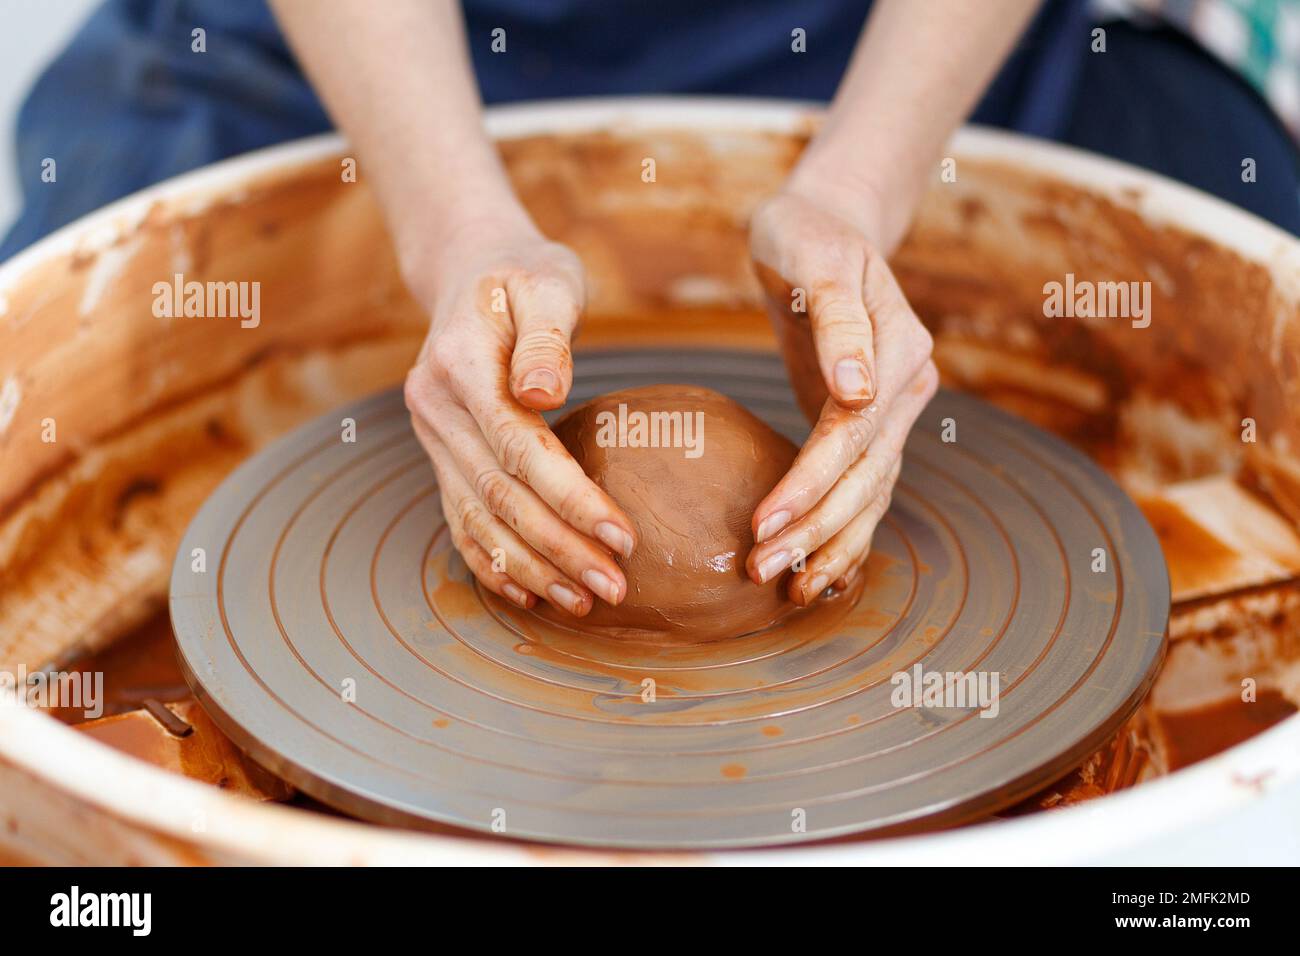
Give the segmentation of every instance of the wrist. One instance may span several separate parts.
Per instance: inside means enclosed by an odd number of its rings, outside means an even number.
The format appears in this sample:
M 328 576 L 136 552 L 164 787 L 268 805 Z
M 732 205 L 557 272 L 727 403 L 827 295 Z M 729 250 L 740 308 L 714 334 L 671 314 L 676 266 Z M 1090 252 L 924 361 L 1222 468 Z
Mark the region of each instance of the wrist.
M 452 203 L 441 205 L 432 203 L 422 207 L 413 206 L 404 211 L 394 231 L 399 267 L 407 285 L 426 308 L 431 310 L 440 276 L 463 260 L 467 250 L 497 247 L 541 235 L 529 215 L 508 188 L 503 193 L 491 194 L 482 192 L 463 194 Z
M 921 185 L 870 167 L 860 160 L 847 162 L 839 156 L 819 153 L 812 146 L 787 180 L 785 190 L 809 201 L 851 223 L 885 256 L 891 256 L 907 232 L 922 189 Z

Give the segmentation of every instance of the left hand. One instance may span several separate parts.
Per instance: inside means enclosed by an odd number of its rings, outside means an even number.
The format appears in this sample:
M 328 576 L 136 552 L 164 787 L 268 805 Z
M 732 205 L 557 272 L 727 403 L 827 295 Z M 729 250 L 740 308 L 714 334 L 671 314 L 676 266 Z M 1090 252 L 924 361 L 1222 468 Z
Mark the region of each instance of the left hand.
M 887 509 L 900 470 L 903 445 L 913 424 L 938 387 L 938 373 L 931 359 L 932 339 L 909 305 L 873 238 L 883 234 L 874 203 L 862 201 L 861 195 L 834 196 L 790 186 L 757 209 L 751 225 L 750 249 L 801 407 L 815 425 L 789 472 L 757 507 L 751 521 L 756 544 L 748 556 L 747 571 L 759 584 L 785 571 L 802 551 L 806 565 L 789 580 L 789 595 L 797 604 L 808 605 L 830 584 L 845 588 L 857 575 L 869 551 L 875 529 Z

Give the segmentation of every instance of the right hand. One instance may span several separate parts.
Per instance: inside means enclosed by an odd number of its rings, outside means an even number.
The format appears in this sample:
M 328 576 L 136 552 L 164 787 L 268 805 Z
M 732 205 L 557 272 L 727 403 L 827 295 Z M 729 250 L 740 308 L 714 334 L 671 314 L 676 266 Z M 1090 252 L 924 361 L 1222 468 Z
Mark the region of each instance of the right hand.
M 431 315 L 431 326 L 416 363 L 405 380 L 405 398 L 417 437 L 434 465 L 451 539 L 483 586 L 522 607 L 531 608 L 539 597 L 578 617 L 589 613 L 595 596 L 617 605 L 627 593 L 627 582 L 613 555 L 629 556 L 636 544 L 632 523 L 611 498 L 588 478 L 538 414 L 564 405 L 572 382 L 571 339 L 584 304 L 584 278 L 580 262 L 569 248 L 547 240 L 530 222 L 479 222 L 462 227 L 438 244 L 438 251 L 403 269 L 409 286 Z

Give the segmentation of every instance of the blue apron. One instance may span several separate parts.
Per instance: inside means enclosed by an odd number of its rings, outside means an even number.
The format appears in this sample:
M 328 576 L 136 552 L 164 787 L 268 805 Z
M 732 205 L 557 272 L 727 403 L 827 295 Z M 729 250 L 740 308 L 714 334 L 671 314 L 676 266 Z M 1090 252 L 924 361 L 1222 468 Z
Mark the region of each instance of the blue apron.
M 24 211 L 0 246 L 0 261 L 64 223 L 160 180 L 232 155 L 327 130 L 331 125 L 262 0 L 106 0 L 36 83 L 20 113 L 17 131 L 18 164 Z M 588 95 L 689 93 L 830 99 L 862 29 L 869 4 L 832 0 L 711 0 L 655 0 L 466 0 L 469 48 L 486 103 Z M 1232 74 L 1186 41 L 1112 24 L 1107 54 L 1092 54 L 1087 0 L 1048 0 L 984 96 L 973 120 L 1084 146 L 1184 178 L 1300 233 L 1295 151 L 1266 107 Z M 1245 188 L 1220 166 L 1250 154 L 1277 177 Z M 1214 121 L 1215 134 L 1207 139 L 1188 124 L 1196 114 Z M 40 181 L 44 157 L 58 161 L 57 183 Z M 191 52 L 191 30 L 205 29 L 206 53 Z M 506 53 L 492 53 L 493 30 L 505 29 Z M 807 53 L 792 52 L 792 30 L 803 29 Z M 1173 103 L 1149 95 L 1153 86 Z

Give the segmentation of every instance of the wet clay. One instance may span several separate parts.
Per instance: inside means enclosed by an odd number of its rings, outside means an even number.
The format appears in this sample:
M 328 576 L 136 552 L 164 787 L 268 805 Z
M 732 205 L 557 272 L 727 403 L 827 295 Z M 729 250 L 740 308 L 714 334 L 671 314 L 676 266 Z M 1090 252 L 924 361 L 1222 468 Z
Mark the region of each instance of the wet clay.
M 79 731 L 107 745 L 136 758 L 195 780 L 258 800 L 283 802 L 293 794 L 293 788 L 255 763 L 220 731 L 196 700 L 190 699 L 167 705 L 151 700 L 146 708 L 122 713 L 75 725 Z
M 76 675 L 103 675 L 103 716 L 110 717 L 143 708 L 149 699 L 167 704 L 192 700 L 192 693 L 179 667 L 171 624 L 167 612 L 163 609 L 131 634 L 116 641 L 96 653 L 76 656 L 72 661 L 62 664 L 60 668 Z M 50 714 L 67 723 L 81 723 L 86 717 L 80 708 L 52 708 Z
M 681 385 L 658 385 L 610 393 L 575 410 L 555 425 L 555 434 L 592 479 L 610 495 L 633 522 L 639 544 L 630 559 L 619 559 L 628 581 L 628 595 L 617 608 L 599 601 L 581 621 L 539 604 L 539 613 L 555 621 L 611 637 L 653 643 L 702 643 L 737 637 L 769 626 L 796 607 L 786 598 L 786 574 L 758 586 L 745 573 L 745 561 L 753 542 L 751 519 L 754 509 L 791 467 L 797 450 L 793 444 L 732 400 L 712 390 Z
M 1168 756 L 1169 771 L 1176 770 L 1220 753 L 1238 743 L 1266 730 L 1297 712 L 1297 706 L 1278 691 L 1267 689 L 1260 691 L 1257 701 L 1244 702 L 1237 698 L 1230 698 L 1192 710 L 1163 712 L 1158 715 L 1156 725 Z
M 139 759 L 187 777 L 260 800 L 285 801 L 295 790 L 252 761 L 218 729 L 191 693 L 178 664 L 176 647 L 168 613 L 163 609 L 136 631 L 94 654 L 77 657 L 65 666 L 72 675 L 103 675 L 102 717 L 88 721 L 80 708 L 51 708 L 51 715 L 73 726 L 100 742 Z

